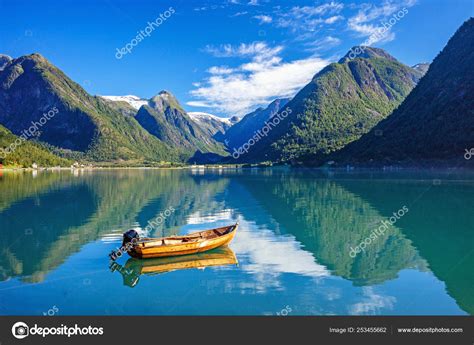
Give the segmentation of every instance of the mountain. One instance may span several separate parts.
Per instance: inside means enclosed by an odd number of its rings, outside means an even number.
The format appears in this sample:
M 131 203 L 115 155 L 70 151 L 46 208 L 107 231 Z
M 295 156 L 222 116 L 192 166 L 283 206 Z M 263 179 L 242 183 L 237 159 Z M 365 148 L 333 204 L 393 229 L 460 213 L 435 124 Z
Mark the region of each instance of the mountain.
M 217 132 L 222 134 L 235 123 L 239 121 L 239 118 L 235 116 L 230 118 L 222 118 L 215 115 L 203 112 L 187 112 L 191 119 L 195 122 L 205 131 L 211 136 L 215 135 Z M 135 116 L 142 105 L 149 105 L 149 100 L 132 95 L 128 95 L 124 96 L 99 96 L 109 102 L 109 105 L 126 115 L 131 116 L 129 115 Z
M 237 123 L 242 119 L 235 115 L 233 116 L 229 118 L 228 118 L 231 124 L 233 125 Z
M 153 161 L 178 161 L 178 152 L 145 131 L 133 117 L 126 117 L 118 111 L 109 106 L 108 102 L 99 97 L 92 97 L 79 85 L 71 80 L 60 70 L 39 54 L 32 54 L 12 60 L 0 74 L 0 123 L 17 135 L 32 127 L 32 123 L 36 123 L 35 137 L 39 140 L 55 146 L 78 157 L 93 161 L 132 161 L 136 162 Z
M 125 101 L 121 100 L 113 100 L 106 98 L 103 96 L 98 96 L 101 98 L 108 104 L 108 106 L 125 116 L 132 117 L 134 117 L 137 113 L 138 109 L 133 106 L 129 103 Z
M 125 96 L 99 96 L 108 102 L 109 106 L 127 116 L 136 116 L 137 112 L 142 105 L 148 104 L 148 100 L 140 98 L 136 96 L 132 95 Z
M 265 121 L 269 119 L 284 107 L 288 103 L 289 99 L 276 99 L 265 108 L 261 107 L 246 115 L 226 132 L 223 139 L 226 143 L 227 147 L 231 149 L 239 147 L 246 142 L 260 129 L 265 125 Z
M 442 51 L 431 64 L 428 71 L 415 88 L 400 106 L 389 117 L 382 121 L 368 133 L 358 140 L 333 156 L 337 163 L 358 163 L 379 162 L 388 163 L 409 162 L 427 160 L 437 161 L 442 160 L 463 160 L 464 151 L 474 147 L 474 20 L 472 17 L 460 27 Z
M 348 51 L 338 62 L 340 64 L 348 63 L 357 58 L 361 59 L 365 59 L 382 58 L 394 62 L 398 62 L 394 57 L 384 50 L 379 48 L 367 46 L 355 46 Z
M 413 66 L 412 67 L 412 68 L 420 72 L 424 75 L 425 75 L 429 68 L 430 64 L 428 63 L 419 63 Z
M 270 130 L 267 136 L 258 141 L 246 153 L 240 156 L 240 161 L 286 161 L 303 160 L 310 156 L 324 156 L 343 147 L 366 133 L 395 109 L 412 90 L 423 74 L 399 62 L 382 49 L 367 47 L 355 47 L 338 62 L 327 66 L 313 77 L 312 81 L 296 94 L 294 98 L 284 106 L 288 113 Z M 352 51 L 361 51 L 359 55 L 352 56 Z
M 132 95 L 127 95 L 125 96 L 99 96 L 101 97 L 108 100 L 115 102 L 123 102 L 130 105 L 133 108 L 137 110 L 143 105 L 148 104 L 148 100 L 140 98 L 140 97 Z
M 31 141 L 25 141 L 11 133 L 8 129 L 0 125 L 0 163 L 4 166 L 25 167 L 23 168 L 32 167 L 33 163 L 35 163 L 40 167 L 63 166 L 70 166 L 72 162 L 54 155 L 38 143 Z M 17 142 L 20 145 L 16 145 Z
M 11 57 L 3 54 L 0 54 L 0 71 L 2 71 L 5 67 L 12 59 Z
M 212 138 L 216 135 L 222 135 L 232 124 L 231 119 L 224 119 L 211 114 L 194 112 L 188 113 L 183 109 L 174 95 L 167 91 L 163 91 L 154 97 L 148 100 L 133 95 L 121 96 L 99 96 L 108 102 L 109 106 L 126 116 L 132 116 L 151 134 L 181 151 L 181 159 L 187 160 L 199 151 L 202 153 L 217 153 L 219 157 L 226 154 L 222 145 Z
M 209 136 L 213 136 L 217 134 L 221 135 L 225 133 L 233 124 L 231 118 L 222 118 L 215 115 L 210 114 L 202 112 L 188 112 L 188 114 L 194 122 L 198 123 L 201 128 L 207 132 Z
M 180 149 L 183 153 L 183 159 L 187 160 L 199 151 L 203 153 L 213 153 L 226 155 L 223 145 L 214 140 L 211 135 L 190 117 L 181 106 L 176 98 L 169 91 L 161 91 L 159 94 L 150 99 L 146 105 L 141 106 L 135 118 L 141 125 L 144 128 L 151 134 L 172 147 Z

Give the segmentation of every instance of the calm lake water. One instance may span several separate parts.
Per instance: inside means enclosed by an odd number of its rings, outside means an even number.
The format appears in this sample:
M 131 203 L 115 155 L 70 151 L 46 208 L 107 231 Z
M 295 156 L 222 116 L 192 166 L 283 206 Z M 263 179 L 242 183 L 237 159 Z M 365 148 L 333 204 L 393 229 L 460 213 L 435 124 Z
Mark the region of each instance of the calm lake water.
M 0 176 L 0 315 L 344 315 L 457 315 L 474 314 L 474 175 L 467 172 L 334 172 L 311 170 L 256 169 L 252 170 L 122 170 L 72 172 L 4 173 Z M 130 228 L 143 228 L 170 207 L 175 210 L 149 236 L 180 234 L 240 222 L 238 233 L 229 248 L 178 259 L 135 260 L 123 255 L 111 268 L 107 254 L 121 245 L 121 233 Z M 366 241 L 364 251 L 356 253 L 350 250 Z M 392 216 L 405 206 L 408 211 L 401 216 Z M 380 227 L 395 219 L 393 223 L 380 232 Z

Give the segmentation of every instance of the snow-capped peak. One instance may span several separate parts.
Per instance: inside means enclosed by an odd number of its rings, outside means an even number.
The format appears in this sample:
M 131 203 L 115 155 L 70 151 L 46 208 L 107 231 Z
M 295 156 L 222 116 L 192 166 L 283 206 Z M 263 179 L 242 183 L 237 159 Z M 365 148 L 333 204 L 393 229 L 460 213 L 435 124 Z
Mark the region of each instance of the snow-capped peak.
M 124 96 L 99 96 L 101 97 L 108 100 L 113 101 L 122 101 L 127 103 L 137 110 L 143 105 L 144 105 L 148 104 L 148 100 L 140 98 L 140 97 L 133 95 L 126 95 Z
M 219 121 L 230 126 L 232 123 L 229 118 L 222 118 L 215 115 L 203 112 L 188 112 L 188 115 L 194 120 L 198 122 L 200 121 L 213 120 Z

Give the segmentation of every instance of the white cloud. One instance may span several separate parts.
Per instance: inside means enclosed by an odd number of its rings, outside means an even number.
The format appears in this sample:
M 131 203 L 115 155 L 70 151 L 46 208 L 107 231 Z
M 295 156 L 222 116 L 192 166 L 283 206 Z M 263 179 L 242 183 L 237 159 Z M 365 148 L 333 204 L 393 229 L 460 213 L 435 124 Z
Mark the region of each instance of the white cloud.
M 276 55 L 281 52 L 283 48 L 282 46 L 278 46 L 271 48 L 266 43 L 262 42 L 254 42 L 249 44 L 241 43 L 240 45 L 236 46 L 229 44 L 225 44 L 217 47 L 210 45 L 206 46 L 205 51 L 211 54 L 216 57 L 254 57 L 258 62 Z
M 254 18 L 260 21 L 260 24 L 265 24 L 270 23 L 274 20 L 273 19 L 271 16 L 265 15 L 257 15 L 252 18 Z
M 242 1 L 236 0 L 229 0 L 229 3 L 236 5 L 244 5 L 246 4 L 252 6 L 258 6 L 260 5 L 259 0 L 252 0 L 245 2 L 247 1 L 240 2 Z
M 250 72 L 256 72 L 263 71 L 272 66 L 278 65 L 282 60 L 281 58 L 277 56 L 273 56 L 265 60 L 266 59 L 259 60 L 255 60 L 251 62 L 243 64 L 240 66 L 240 70 Z
M 213 66 L 207 70 L 210 74 L 218 74 L 216 75 L 228 74 L 232 73 L 234 70 L 235 69 L 229 68 L 226 66 Z
M 349 315 L 372 315 L 379 314 L 381 310 L 392 310 L 394 305 L 396 301 L 396 298 L 392 296 L 385 296 L 375 293 L 373 287 L 363 287 L 362 290 L 364 296 L 362 302 L 355 303 L 354 305 L 349 306 Z
M 235 17 L 242 16 L 248 14 L 248 12 L 246 11 L 243 11 L 239 12 L 234 13 L 236 14 L 231 15 L 231 17 Z
M 324 23 L 328 24 L 332 24 L 338 21 L 343 19 L 344 17 L 340 15 L 336 15 L 338 16 L 333 16 L 328 18 L 324 20 Z
M 233 72 L 223 74 L 213 73 L 201 83 L 201 86 L 189 92 L 199 100 L 186 103 L 189 105 L 211 107 L 218 111 L 233 115 L 244 115 L 259 106 L 266 105 L 276 98 L 283 97 L 291 97 L 312 79 L 315 74 L 330 62 L 317 57 L 311 57 L 288 62 L 284 62 L 279 55 L 283 48 L 282 46 L 270 47 L 264 42 L 254 42 L 250 44 L 241 44 L 237 46 L 225 45 L 218 48 L 212 47 L 207 47 L 207 51 L 218 57 L 245 57 L 251 60 L 233 68 Z M 213 66 L 208 71 L 219 71 L 223 66 Z
M 204 11 L 213 10 L 222 9 L 226 7 L 225 5 L 209 5 L 211 6 L 206 6 L 198 7 L 194 8 L 194 11 Z
M 275 18 L 275 25 L 280 28 L 287 28 L 298 41 L 313 40 L 318 32 L 326 27 L 331 26 L 344 18 L 343 16 L 338 14 L 345 8 L 342 3 L 332 1 L 321 5 L 313 6 L 294 6 L 286 10 L 280 10 L 277 14 L 277 18 Z
M 408 12 L 407 8 L 408 8 L 416 4 L 416 0 L 405 0 L 396 2 L 392 0 L 386 0 L 379 6 L 371 4 L 364 4 L 357 14 L 348 19 L 348 28 L 356 33 L 361 37 L 365 37 L 366 39 L 363 45 L 371 45 L 377 43 L 389 42 L 395 38 L 395 34 L 391 31 L 391 27 L 396 24 L 387 25 L 386 21 L 392 18 L 399 18 L 392 23 L 395 23 L 402 19 Z
M 205 102 L 201 101 L 190 101 L 186 103 L 186 104 L 190 106 L 199 107 L 211 108 L 213 106 Z
M 243 262 L 240 267 L 247 272 L 251 272 L 254 276 L 259 277 L 270 274 L 272 280 L 278 279 L 283 274 L 290 273 L 317 278 L 330 276 L 330 274 L 327 268 L 317 262 L 311 253 L 303 249 L 301 243 L 297 242 L 293 236 L 276 236 L 274 232 L 267 229 L 262 229 L 257 233 L 248 230 L 252 229 L 251 223 L 241 219 L 241 229 L 238 237 L 236 237 L 232 243 L 232 248 L 239 256 L 245 256 L 249 258 L 248 262 Z
M 332 1 L 328 3 L 317 6 L 307 6 L 299 7 L 301 6 L 296 6 L 291 9 L 290 14 L 297 18 L 304 18 L 309 16 L 322 15 L 328 13 L 337 13 L 342 10 L 344 6 L 342 3 L 339 3 Z
M 332 36 L 326 36 L 324 38 L 306 43 L 305 46 L 307 47 L 306 51 L 309 51 L 314 52 L 327 50 L 334 47 L 339 45 L 342 41 L 340 39 Z

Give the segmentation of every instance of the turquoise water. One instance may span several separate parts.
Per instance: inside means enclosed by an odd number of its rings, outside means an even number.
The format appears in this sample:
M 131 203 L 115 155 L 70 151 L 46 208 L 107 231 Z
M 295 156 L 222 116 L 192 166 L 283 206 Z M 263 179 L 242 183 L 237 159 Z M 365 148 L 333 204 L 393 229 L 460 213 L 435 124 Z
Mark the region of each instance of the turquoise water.
M 3 173 L 0 177 L 0 315 L 358 315 L 474 315 L 474 175 L 467 172 L 332 172 L 312 170 L 256 169 L 247 170 L 114 170 L 73 172 Z M 149 221 L 158 220 L 158 224 L 148 235 L 157 236 L 178 234 L 240 222 L 238 233 L 228 249 L 176 260 L 139 261 L 121 257 L 111 269 L 107 254 L 120 245 L 122 232 L 132 227 L 143 232 Z M 166 218 L 159 215 L 171 207 L 174 211 Z M 359 254 L 350 251 L 358 246 L 365 248 Z M 405 205 L 407 212 L 394 217 Z

